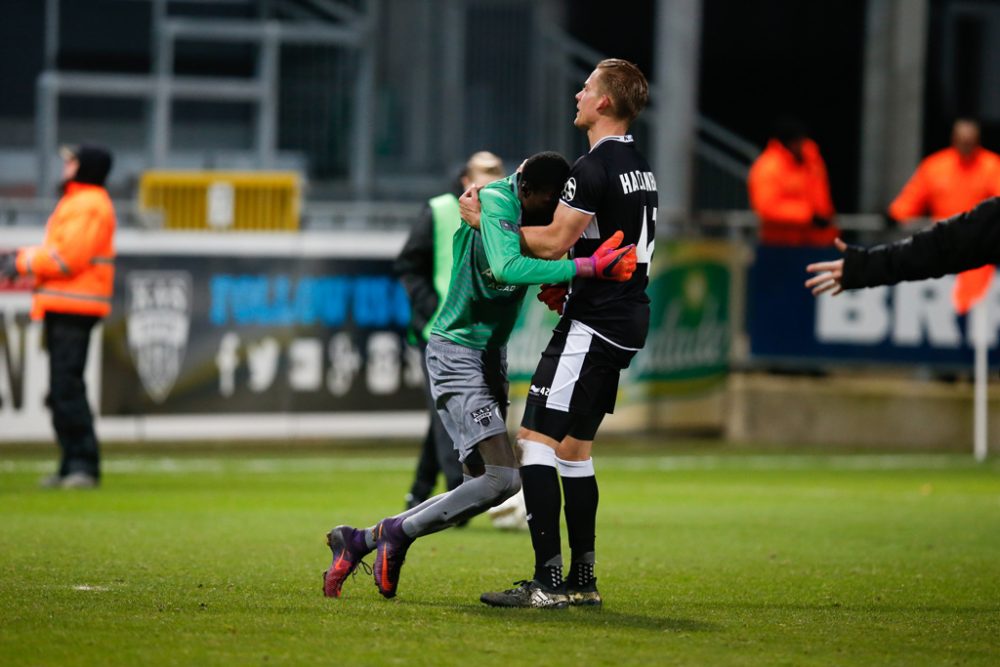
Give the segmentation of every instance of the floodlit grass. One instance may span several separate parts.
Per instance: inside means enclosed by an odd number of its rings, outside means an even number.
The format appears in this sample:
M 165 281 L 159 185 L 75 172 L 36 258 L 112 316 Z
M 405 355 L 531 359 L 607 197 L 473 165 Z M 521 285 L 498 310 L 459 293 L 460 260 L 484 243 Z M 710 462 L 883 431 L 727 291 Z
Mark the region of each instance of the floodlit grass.
M 367 524 L 399 509 L 411 472 L 410 456 L 370 457 L 359 451 L 287 455 L 252 450 L 241 455 L 143 454 L 118 452 L 108 458 L 104 488 L 95 492 L 41 491 L 35 481 L 51 464 L 46 456 L 0 451 L 0 664 L 7 665 L 450 665 L 888 665 L 996 664 L 1000 659 L 1000 464 L 976 465 L 966 456 L 672 455 L 648 454 L 597 458 L 602 502 L 599 519 L 598 572 L 605 608 L 555 611 L 489 609 L 477 602 L 479 593 L 530 575 L 531 554 L 528 535 L 497 532 L 481 517 L 466 528 L 428 536 L 412 547 L 396 600 L 382 600 L 369 577 L 359 573 L 338 601 L 322 598 L 320 573 L 330 563 L 323 533 L 337 522 Z

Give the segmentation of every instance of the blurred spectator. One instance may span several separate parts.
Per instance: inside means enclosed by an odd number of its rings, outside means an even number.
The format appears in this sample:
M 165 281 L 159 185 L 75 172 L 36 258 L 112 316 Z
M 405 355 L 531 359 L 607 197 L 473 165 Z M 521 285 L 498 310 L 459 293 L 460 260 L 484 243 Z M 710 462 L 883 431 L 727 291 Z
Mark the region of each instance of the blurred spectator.
M 457 196 L 473 184 L 481 187 L 505 176 L 502 160 L 487 150 L 471 155 L 451 192 L 435 197 L 428 202 L 414 226 L 394 266 L 409 297 L 411 307 L 410 342 L 420 346 L 422 360 L 428 336 L 447 293 L 452 271 L 452 236 L 461 223 Z M 444 474 L 447 489 L 451 490 L 463 483 L 463 473 L 458 454 L 435 408 L 426 379 L 427 375 L 425 367 L 425 389 L 431 422 L 424 440 L 411 489 L 406 497 L 406 508 L 412 508 L 426 500 L 434 489 L 439 471 Z
M 924 159 L 900 193 L 890 205 L 889 214 L 896 222 L 904 223 L 916 217 L 929 216 L 936 221 L 951 217 L 971 209 L 987 198 L 1000 195 L 1000 155 L 980 147 L 980 129 L 977 122 L 967 119 L 957 119 L 953 126 L 951 146 L 932 154 Z
M 777 122 L 767 146 L 751 167 L 748 178 L 748 187 L 751 206 L 760 219 L 759 239 L 761 244 L 781 246 L 829 246 L 839 234 L 832 221 L 835 213 L 831 198 L 826 167 L 815 142 L 809 139 L 803 125 L 797 120 L 785 118 Z
M 953 125 L 951 146 L 925 158 L 889 208 L 889 216 L 901 224 L 916 217 L 929 215 L 935 222 L 970 210 L 986 199 L 1000 195 L 1000 155 L 980 147 L 980 126 L 975 120 L 957 119 Z M 989 287 L 995 268 L 990 265 L 961 273 L 956 282 L 954 297 L 955 305 L 959 312 L 966 312 Z
M 30 317 L 43 320 L 46 346 L 49 354 L 49 393 L 47 401 L 62 455 L 58 472 L 41 481 L 46 488 L 94 488 L 100 483 L 99 447 L 93 425 L 93 417 L 87 400 L 84 376 L 91 331 L 100 319 L 110 313 L 115 257 L 113 240 L 116 222 L 112 203 L 104 186 L 112 165 L 112 156 L 106 148 L 84 145 L 79 147 L 63 149 L 63 194 L 47 223 L 43 244 L 23 248 L 0 259 L 0 276 L 6 280 L 26 275 L 36 281 Z

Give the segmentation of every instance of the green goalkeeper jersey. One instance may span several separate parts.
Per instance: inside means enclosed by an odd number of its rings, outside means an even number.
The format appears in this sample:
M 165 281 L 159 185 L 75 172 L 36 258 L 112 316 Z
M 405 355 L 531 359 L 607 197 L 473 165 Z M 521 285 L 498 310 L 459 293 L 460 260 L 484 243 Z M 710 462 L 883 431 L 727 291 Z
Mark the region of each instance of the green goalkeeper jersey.
M 453 238 L 453 265 L 448 293 L 431 333 L 469 348 L 484 350 L 499 348 L 506 344 L 517 318 L 528 285 L 566 282 L 574 277 L 577 269 L 571 260 L 543 260 L 522 256 L 520 246 L 521 205 L 517 196 L 518 176 L 516 172 L 507 178 L 493 182 L 482 189 L 479 194 L 481 209 L 479 232 L 462 223 Z

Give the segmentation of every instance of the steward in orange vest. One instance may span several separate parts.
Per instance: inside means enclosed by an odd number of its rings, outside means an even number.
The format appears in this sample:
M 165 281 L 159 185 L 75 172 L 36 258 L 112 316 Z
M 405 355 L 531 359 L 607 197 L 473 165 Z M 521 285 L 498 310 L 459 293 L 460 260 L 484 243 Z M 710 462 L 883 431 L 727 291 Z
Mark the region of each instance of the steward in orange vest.
M 980 147 L 980 129 L 978 123 L 969 119 L 957 119 L 953 125 L 951 146 L 932 154 L 923 160 L 888 210 L 890 217 L 902 224 L 913 218 L 928 215 L 936 222 L 971 210 L 985 200 L 1000 195 L 1000 155 Z M 960 273 L 954 287 L 953 300 L 958 312 L 965 313 L 983 296 L 990 285 L 994 272 L 994 266 L 990 264 Z
M 17 254 L 17 270 L 20 275 L 34 277 L 36 281 L 31 313 L 32 319 L 40 319 L 48 312 L 65 313 L 103 317 L 110 314 L 114 272 L 114 250 L 113 239 L 116 223 L 112 202 L 102 183 L 110 167 L 110 154 L 92 154 L 96 149 L 85 147 L 79 149 L 85 160 L 94 160 L 94 165 L 82 162 L 76 177 L 64 183 L 64 194 L 47 222 L 45 236 L 42 245 L 21 248 Z M 96 172 L 88 177 L 87 171 Z
M 116 223 L 112 204 L 104 185 L 112 163 L 112 155 L 104 147 L 84 146 L 64 150 L 63 195 L 47 223 L 42 245 L 20 248 L 14 256 L 8 255 L 0 261 L 0 277 L 11 278 L 19 275 L 34 278 L 35 284 L 31 313 L 32 319 L 43 319 L 46 345 L 49 355 L 49 405 L 62 456 L 59 472 L 41 482 L 47 487 L 89 488 L 97 485 L 100 477 L 98 444 L 93 427 L 93 418 L 87 401 L 84 374 L 91 330 L 99 320 L 110 312 L 114 273 L 114 234 Z
M 779 124 L 763 152 L 752 165 L 748 177 L 748 190 L 751 206 L 760 219 L 759 239 L 761 244 L 788 246 L 830 246 L 840 234 L 832 222 L 835 213 L 830 193 L 826 167 L 815 142 L 807 138 L 803 127 L 796 122 L 787 120 Z

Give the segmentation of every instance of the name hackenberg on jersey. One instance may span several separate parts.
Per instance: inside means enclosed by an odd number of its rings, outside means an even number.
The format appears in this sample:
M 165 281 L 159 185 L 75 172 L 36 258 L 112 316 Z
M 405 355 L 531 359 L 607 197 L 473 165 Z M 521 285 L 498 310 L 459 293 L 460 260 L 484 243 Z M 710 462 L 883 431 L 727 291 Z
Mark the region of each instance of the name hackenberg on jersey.
M 570 252 L 573 257 L 585 257 L 591 255 L 601 243 L 620 229 L 624 234 L 623 245 L 636 244 L 638 265 L 632 278 L 624 283 L 596 280 L 574 280 L 564 316 L 585 324 L 613 342 L 625 347 L 640 348 L 644 345 L 649 325 L 649 301 L 646 291 L 655 238 L 655 226 L 658 201 L 655 179 L 645 158 L 638 152 L 631 135 L 605 137 L 574 163 L 561 198 L 561 203 L 581 212 L 595 216 Z

